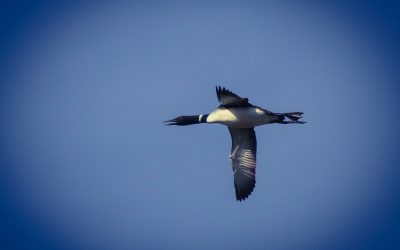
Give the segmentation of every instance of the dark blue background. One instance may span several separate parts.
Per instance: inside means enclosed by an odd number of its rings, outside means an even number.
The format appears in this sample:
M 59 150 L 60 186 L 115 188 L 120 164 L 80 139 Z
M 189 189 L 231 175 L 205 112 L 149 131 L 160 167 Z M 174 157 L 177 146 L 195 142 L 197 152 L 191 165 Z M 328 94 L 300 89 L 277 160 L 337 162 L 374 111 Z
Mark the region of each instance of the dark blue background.
M 392 2 L 370 1 L 267 3 L 260 1 L 137 2 L 83 3 L 40 1 L 1 2 L 0 11 L 0 129 L 0 248 L 5 249 L 134 249 L 192 249 L 396 249 L 400 248 L 399 143 L 399 112 L 400 4 Z M 221 84 L 250 99 L 255 104 L 276 111 L 305 111 L 308 123 L 302 127 L 270 127 L 257 129 L 259 145 L 257 188 L 246 203 L 235 202 L 228 156 L 230 139 L 224 127 L 164 128 L 159 122 L 179 115 L 210 112 L 217 104 L 213 86 Z

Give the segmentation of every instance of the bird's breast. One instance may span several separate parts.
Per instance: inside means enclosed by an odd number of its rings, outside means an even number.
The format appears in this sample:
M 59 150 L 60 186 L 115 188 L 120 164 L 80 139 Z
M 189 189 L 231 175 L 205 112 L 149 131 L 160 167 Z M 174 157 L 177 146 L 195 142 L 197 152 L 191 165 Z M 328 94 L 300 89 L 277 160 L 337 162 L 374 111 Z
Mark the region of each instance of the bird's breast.
M 208 115 L 207 119 L 207 123 L 218 123 L 237 128 L 246 128 L 258 126 L 270 123 L 274 121 L 275 117 L 266 113 L 265 111 L 259 108 L 255 107 L 248 107 L 242 108 L 219 108 Z

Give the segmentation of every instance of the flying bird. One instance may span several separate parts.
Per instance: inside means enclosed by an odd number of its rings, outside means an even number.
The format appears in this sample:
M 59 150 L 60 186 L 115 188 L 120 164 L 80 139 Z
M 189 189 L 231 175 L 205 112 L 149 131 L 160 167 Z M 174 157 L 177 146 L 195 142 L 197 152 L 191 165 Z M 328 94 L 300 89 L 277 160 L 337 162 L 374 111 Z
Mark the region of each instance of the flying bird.
M 234 183 L 236 198 L 239 201 L 245 200 L 252 192 L 255 186 L 256 181 L 255 177 L 257 142 L 254 127 L 263 125 L 276 123 L 281 124 L 304 124 L 304 121 L 299 121 L 304 112 L 275 113 L 251 104 L 249 102 L 248 98 L 242 98 L 224 87 L 217 86 L 216 91 L 217 97 L 220 104 L 214 111 L 208 114 L 193 115 L 187 116 L 180 116 L 174 119 L 165 121 L 166 125 L 172 125 L 183 126 L 204 123 L 217 123 L 227 126 L 231 135 L 232 143 L 230 158 L 234 176 Z

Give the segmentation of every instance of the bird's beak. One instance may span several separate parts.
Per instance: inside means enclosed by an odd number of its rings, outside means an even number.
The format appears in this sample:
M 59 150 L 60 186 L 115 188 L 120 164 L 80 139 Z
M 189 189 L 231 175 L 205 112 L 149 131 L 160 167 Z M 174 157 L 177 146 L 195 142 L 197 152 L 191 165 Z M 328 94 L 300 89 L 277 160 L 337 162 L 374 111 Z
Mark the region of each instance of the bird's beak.
M 163 122 L 164 124 L 168 126 L 171 125 L 177 125 L 177 119 L 176 118 L 174 119 L 168 120 Z

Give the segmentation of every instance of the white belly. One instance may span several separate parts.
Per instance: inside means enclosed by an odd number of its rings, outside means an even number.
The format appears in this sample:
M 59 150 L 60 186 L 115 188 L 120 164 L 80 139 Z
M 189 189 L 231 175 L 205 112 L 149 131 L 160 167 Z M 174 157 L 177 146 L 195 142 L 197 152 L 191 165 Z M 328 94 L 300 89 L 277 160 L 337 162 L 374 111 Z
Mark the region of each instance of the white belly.
M 237 128 L 246 128 L 258 126 L 270 123 L 277 119 L 275 118 L 277 117 L 266 114 L 262 109 L 256 108 L 231 108 L 227 109 L 218 109 L 209 114 L 207 118 L 207 123 L 218 123 Z

